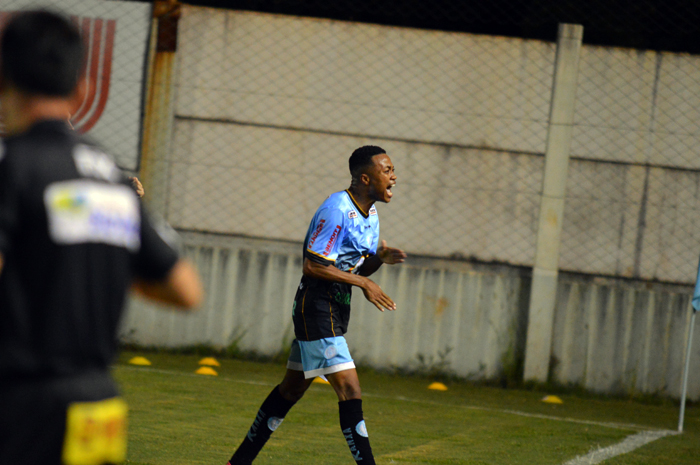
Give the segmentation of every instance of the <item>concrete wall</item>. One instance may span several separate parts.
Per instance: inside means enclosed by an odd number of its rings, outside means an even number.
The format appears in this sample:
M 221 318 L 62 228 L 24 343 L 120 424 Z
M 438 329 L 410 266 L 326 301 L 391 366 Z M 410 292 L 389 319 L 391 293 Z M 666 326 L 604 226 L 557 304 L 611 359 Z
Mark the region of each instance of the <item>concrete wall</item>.
M 356 359 L 374 366 L 413 369 L 441 368 L 460 376 L 491 379 L 511 375 L 522 368 L 529 283 L 527 268 L 533 264 L 555 46 L 550 43 L 188 7 L 184 7 L 179 41 L 173 140 L 167 156 L 167 217 L 174 226 L 195 232 L 185 234 L 186 246 L 204 274 L 209 296 L 203 312 L 193 317 L 160 312 L 133 300 L 121 337 L 139 344 L 173 346 L 204 344 L 274 354 L 286 347 L 293 336 L 288 313 L 300 274 L 300 245 L 313 212 L 327 195 L 348 186 L 347 157 L 358 146 L 370 143 L 385 146 L 397 167 L 398 183 L 391 205 L 379 205 L 383 238 L 415 255 L 477 259 L 470 262 L 415 257 L 403 266 L 383 268 L 376 279 L 399 303 L 399 312 L 380 314 L 356 295 L 349 339 Z M 678 395 L 690 289 L 640 281 L 693 282 L 700 241 L 695 224 L 700 188 L 695 155 L 700 84 L 687 76 L 699 65 L 695 57 L 594 47 L 583 47 L 560 261 L 563 272 L 557 290 L 551 378 L 602 392 L 636 392 Z M 700 373 L 691 379 L 690 397 L 700 398 Z M 600 280 L 589 275 L 633 277 L 639 280 Z M 478 260 L 523 266 L 478 265 Z
M 458 261 L 412 257 L 403 265 L 382 267 L 374 278 L 397 303 L 397 311 L 381 313 L 355 290 L 352 314 L 347 338 L 354 358 L 359 364 L 381 368 L 425 371 L 439 370 L 469 379 L 516 379 L 522 368 L 530 284 L 529 270 L 501 265 L 481 265 Z M 627 282 L 584 277 L 563 273 L 559 281 L 552 353 L 552 379 L 565 384 L 579 385 L 596 392 L 664 394 L 678 398 L 689 313 L 689 287 Z M 196 233 L 183 233 L 186 254 L 194 260 L 202 274 L 208 296 L 202 310 L 194 315 L 165 310 L 132 298 L 120 332 L 122 341 L 148 346 L 179 347 L 202 344 L 222 348 L 234 345 L 237 349 L 272 356 L 288 348 L 293 336 L 291 306 L 301 275 L 301 244 Z M 692 370 L 689 386 L 689 398 L 700 399 L 700 371 Z M 695 344 L 693 360 L 700 360 L 700 345 Z
M 397 167 L 399 183 L 392 205 L 380 208 L 383 238 L 414 253 L 439 256 L 457 256 L 533 266 L 536 230 L 554 57 L 554 44 L 537 41 L 419 30 L 275 15 L 185 7 L 180 29 L 174 134 L 167 217 L 176 227 L 300 241 L 316 207 L 328 194 L 348 187 L 347 157 L 359 144 L 376 143 L 387 149 Z M 684 55 L 583 46 L 561 253 L 561 268 L 570 271 L 688 283 L 695 278 L 695 252 L 700 249 L 700 237 L 694 224 L 700 203 L 699 157 L 695 156 L 699 129 L 700 83 L 691 77 L 700 59 Z
M 598 278 L 586 278 L 563 274 L 560 278 L 557 294 L 557 305 L 553 335 L 551 377 L 564 384 L 578 385 L 597 392 L 631 394 L 661 394 L 679 397 L 685 355 L 687 331 L 691 315 L 690 308 L 691 289 L 687 287 L 657 285 Z M 694 345 L 689 382 L 693 398 L 700 398 L 700 374 L 696 368 L 700 355 L 700 348 Z
M 281 129 L 177 119 L 175 126 L 169 220 L 175 227 L 301 241 L 316 209 L 329 194 L 349 187 L 347 158 L 354 148 L 374 141 L 366 138 Z M 413 253 L 443 256 L 475 256 L 481 259 L 527 264 L 533 261 L 543 157 L 502 152 L 396 141 L 379 141 L 390 154 L 397 169 L 398 182 L 391 204 L 378 204 L 382 238 Z M 287 147 L 271 157 L 257 156 L 277 147 Z

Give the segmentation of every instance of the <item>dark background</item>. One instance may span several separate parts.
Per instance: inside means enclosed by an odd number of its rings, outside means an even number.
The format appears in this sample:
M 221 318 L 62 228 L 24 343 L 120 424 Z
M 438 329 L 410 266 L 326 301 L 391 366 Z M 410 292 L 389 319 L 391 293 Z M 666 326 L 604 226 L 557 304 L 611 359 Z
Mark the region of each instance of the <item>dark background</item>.
M 556 40 L 557 24 L 564 22 L 584 25 L 584 43 L 700 54 L 700 0 L 672 0 L 664 2 L 655 0 L 415 0 L 183 0 L 182 3 L 193 5 L 345 20 L 408 27 L 518 37 L 551 41 Z

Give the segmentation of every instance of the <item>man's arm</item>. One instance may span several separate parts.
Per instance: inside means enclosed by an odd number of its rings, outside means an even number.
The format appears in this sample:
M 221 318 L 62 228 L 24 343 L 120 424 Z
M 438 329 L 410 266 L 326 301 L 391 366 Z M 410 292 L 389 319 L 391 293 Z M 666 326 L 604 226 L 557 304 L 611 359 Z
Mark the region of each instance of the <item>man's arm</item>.
M 162 281 L 149 281 L 139 278 L 134 281 L 132 288 L 141 295 L 148 298 L 159 302 L 176 306 L 183 310 L 191 309 L 200 305 L 203 298 L 203 289 L 198 275 L 193 265 L 189 262 L 180 258 Z
M 362 276 L 369 276 L 376 272 L 383 263 L 394 264 L 403 263 L 407 257 L 407 255 L 403 250 L 387 247 L 387 243 L 384 239 L 381 245 L 377 251 L 377 254 L 371 256 L 366 259 L 358 271 L 358 274 Z
M 318 279 L 342 283 L 360 287 L 363 291 L 365 298 L 377 307 L 381 312 L 385 309 L 392 310 L 396 310 L 396 305 L 381 289 L 378 285 L 366 277 L 342 271 L 332 265 L 323 265 L 304 257 L 303 270 L 303 275 Z

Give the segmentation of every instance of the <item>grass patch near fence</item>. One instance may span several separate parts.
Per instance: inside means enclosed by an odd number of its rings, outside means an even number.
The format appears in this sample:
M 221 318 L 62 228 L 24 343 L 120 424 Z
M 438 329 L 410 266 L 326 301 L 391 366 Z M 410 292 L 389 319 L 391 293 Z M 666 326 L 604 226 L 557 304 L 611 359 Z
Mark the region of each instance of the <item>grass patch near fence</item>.
M 542 392 L 479 386 L 456 382 L 449 383 L 447 392 L 427 390 L 428 379 L 417 377 L 405 377 L 360 370 L 366 420 L 378 464 L 561 464 L 597 448 L 615 444 L 643 429 L 676 429 L 678 409 L 670 402 L 654 405 L 627 400 L 582 397 L 562 394 L 562 405 L 542 403 Z M 283 376 L 285 365 L 229 359 L 220 359 L 219 376 L 195 375 L 200 356 L 128 351 L 123 353 L 113 370 L 130 406 L 128 463 L 136 465 L 177 464 L 225 464 L 246 433 L 262 401 Z M 295 406 L 259 456 L 255 464 L 354 464 L 339 428 L 336 397 L 330 386 L 314 384 L 304 398 Z M 663 438 L 627 454 L 610 459 L 605 464 L 696 464 L 700 453 L 700 414 L 694 405 L 686 413 L 686 431 L 683 435 Z M 153 364 L 149 367 L 127 366 L 127 361 L 136 354 L 146 356 Z

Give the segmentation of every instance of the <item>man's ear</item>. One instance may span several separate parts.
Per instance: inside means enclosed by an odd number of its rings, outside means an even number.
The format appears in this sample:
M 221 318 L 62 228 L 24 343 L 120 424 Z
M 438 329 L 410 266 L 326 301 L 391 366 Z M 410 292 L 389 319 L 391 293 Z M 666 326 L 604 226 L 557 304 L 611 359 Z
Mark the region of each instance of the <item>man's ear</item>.
M 366 173 L 362 173 L 360 177 L 360 182 L 365 185 L 369 185 L 370 183 L 370 177 Z
M 73 93 L 69 98 L 71 107 L 70 113 L 75 114 L 83 102 L 85 98 L 87 91 L 87 81 L 85 75 L 79 79 L 79 80 Z

